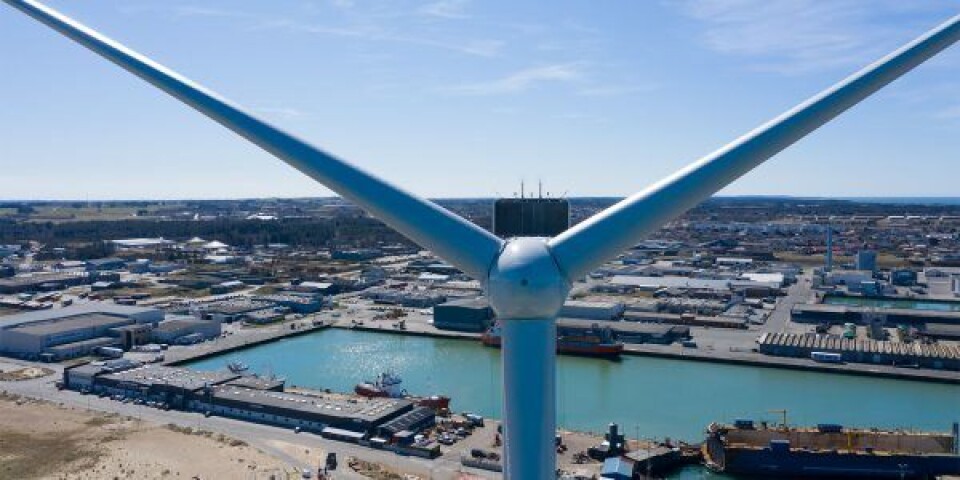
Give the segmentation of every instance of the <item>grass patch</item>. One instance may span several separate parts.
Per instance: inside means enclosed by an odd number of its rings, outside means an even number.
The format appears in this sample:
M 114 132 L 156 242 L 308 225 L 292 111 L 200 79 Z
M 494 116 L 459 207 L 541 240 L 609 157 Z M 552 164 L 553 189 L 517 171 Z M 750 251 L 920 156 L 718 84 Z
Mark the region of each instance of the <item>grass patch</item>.
M 47 477 L 66 471 L 80 471 L 94 467 L 106 453 L 102 450 L 91 446 L 89 442 L 61 432 L 44 434 L 25 434 L 18 432 L 0 430 L 0 478 L 9 479 L 26 479 Z

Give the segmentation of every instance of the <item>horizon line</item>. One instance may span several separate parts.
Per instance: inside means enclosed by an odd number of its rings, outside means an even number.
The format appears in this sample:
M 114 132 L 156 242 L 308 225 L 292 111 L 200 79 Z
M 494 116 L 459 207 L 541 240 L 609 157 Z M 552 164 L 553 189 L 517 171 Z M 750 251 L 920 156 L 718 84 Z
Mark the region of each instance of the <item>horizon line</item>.
M 0 199 L 0 204 L 49 203 L 119 203 L 142 202 L 205 202 L 228 201 L 299 200 L 339 200 L 349 203 L 353 203 L 339 195 L 323 196 L 286 197 L 278 196 L 249 197 L 169 198 L 99 198 L 47 199 L 43 198 L 29 199 Z M 843 201 L 872 200 L 960 200 L 960 195 L 953 196 L 947 195 L 898 195 L 876 196 L 807 195 L 751 194 L 741 194 L 737 195 L 713 195 L 704 201 L 720 199 L 777 199 L 800 200 Z M 437 197 L 422 197 L 432 201 L 465 200 L 494 200 L 500 198 L 520 198 L 516 196 L 505 197 L 489 196 L 466 196 L 460 197 L 441 196 Z M 555 199 L 560 198 L 576 200 L 609 199 L 622 199 L 628 196 L 608 195 L 586 195 L 582 196 L 559 196 L 541 197 Z M 527 196 L 528 199 L 539 198 L 534 196 Z

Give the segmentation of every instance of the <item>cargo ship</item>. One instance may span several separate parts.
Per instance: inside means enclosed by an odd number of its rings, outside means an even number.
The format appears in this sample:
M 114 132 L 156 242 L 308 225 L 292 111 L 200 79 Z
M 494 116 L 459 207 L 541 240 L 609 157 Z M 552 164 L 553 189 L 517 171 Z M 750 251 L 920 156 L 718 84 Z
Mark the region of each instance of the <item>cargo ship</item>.
M 557 352 L 563 354 L 615 358 L 620 356 L 624 348 L 623 343 L 615 340 L 609 328 L 602 328 L 595 322 L 589 329 L 569 329 L 558 328 L 557 339 Z M 500 348 L 502 333 L 500 324 L 496 323 L 485 332 L 481 338 L 483 345 Z
M 373 381 L 367 381 L 357 384 L 354 389 L 355 393 L 361 396 L 370 397 L 404 398 L 412 401 L 418 405 L 432 408 L 438 411 L 449 410 L 450 397 L 439 395 L 424 396 L 424 397 L 410 395 L 402 386 L 402 378 L 398 375 L 387 372 L 379 374 Z
M 887 431 L 875 429 L 853 429 L 834 424 L 822 424 L 812 428 L 790 428 L 782 426 L 769 427 L 765 422 L 758 426 L 749 420 L 738 420 L 732 425 L 712 424 L 708 427 L 706 440 L 701 447 L 705 467 L 717 473 L 774 478 L 932 479 L 944 475 L 960 475 L 960 453 L 958 449 L 960 427 L 955 422 L 952 434 L 905 431 Z

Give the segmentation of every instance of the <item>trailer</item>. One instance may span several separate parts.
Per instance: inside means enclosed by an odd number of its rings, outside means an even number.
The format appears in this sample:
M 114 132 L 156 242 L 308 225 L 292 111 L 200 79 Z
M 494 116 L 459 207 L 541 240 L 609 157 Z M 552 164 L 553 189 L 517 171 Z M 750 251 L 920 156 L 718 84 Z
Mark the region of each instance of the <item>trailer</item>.
M 842 356 L 840 353 L 828 352 L 823 352 L 815 351 L 811 353 L 811 359 L 817 362 L 824 363 L 842 363 Z

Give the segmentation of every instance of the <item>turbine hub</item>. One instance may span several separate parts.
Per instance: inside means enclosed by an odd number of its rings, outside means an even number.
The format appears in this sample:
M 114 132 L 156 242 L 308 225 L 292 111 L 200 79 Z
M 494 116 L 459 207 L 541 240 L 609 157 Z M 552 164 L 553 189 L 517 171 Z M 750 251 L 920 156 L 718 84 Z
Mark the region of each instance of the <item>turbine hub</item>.
M 559 268 L 544 238 L 515 238 L 508 241 L 492 266 L 488 276 L 486 288 L 490 304 L 498 317 L 505 319 L 531 319 L 554 318 L 562 307 L 571 286 Z

